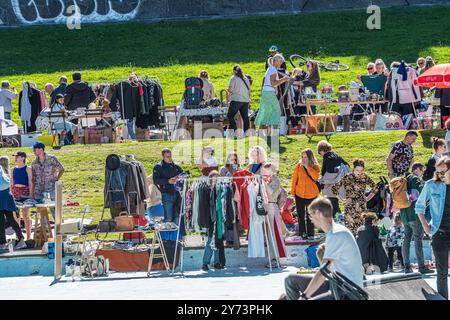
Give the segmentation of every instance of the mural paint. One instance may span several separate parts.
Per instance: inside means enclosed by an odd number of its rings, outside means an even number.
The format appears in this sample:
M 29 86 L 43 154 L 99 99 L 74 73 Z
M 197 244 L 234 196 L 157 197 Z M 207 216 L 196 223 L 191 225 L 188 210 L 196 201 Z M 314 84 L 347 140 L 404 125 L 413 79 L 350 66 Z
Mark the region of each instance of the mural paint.
M 66 23 L 67 18 L 71 16 L 71 12 L 70 8 L 77 6 L 81 14 L 81 23 L 97 23 L 113 21 L 127 21 L 135 18 L 140 8 L 142 0 L 11 0 L 11 6 L 20 24 L 34 25 L 35 24 L 61 24 Z

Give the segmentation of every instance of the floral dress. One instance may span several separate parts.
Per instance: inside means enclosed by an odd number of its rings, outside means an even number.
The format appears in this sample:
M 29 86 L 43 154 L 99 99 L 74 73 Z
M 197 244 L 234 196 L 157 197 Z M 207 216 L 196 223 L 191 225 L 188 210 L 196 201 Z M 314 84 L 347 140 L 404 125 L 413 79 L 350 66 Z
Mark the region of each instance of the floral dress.
M 367 206 L 365 193 L 368 186 L 372 189 L 372 193 L 377 191 L 377 186 L 371 178 L 365 174 L 361 177 L 357 177 L 353 172 L 348 174 L 332 187 L 332 191 L 337 197 L 341 186 L 345 189 L 346 194 L 345 207 L 345 216 L 346 226 L 356 235 L 359 227 L 365 224 L 362 216 L 363 213 L 367 212 Z

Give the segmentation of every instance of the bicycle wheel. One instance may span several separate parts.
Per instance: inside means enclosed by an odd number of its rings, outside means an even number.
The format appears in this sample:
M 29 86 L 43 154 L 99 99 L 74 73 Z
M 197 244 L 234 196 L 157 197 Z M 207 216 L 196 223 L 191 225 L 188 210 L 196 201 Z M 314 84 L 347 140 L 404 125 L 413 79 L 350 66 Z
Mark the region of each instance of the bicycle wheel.
M 20 145 L 17 139 L 13 138 L 5 137 L 3 139 L 3 147 L 8 148 L 16 148 L 20 146 Z
M 308 59 L 302 56 L 296 54 L 289 56 L 289 60 L 291 64 L 294 68 L 297 68 L 302 66 L 305 65 L 308 60 Z
M 323 66 L 324 68 L 329 71 L 345 71 L 349 69 L 349 66 L 342 64 L 339 63 L 339 61 L 334 61 L 336 62 L 324 63 Z

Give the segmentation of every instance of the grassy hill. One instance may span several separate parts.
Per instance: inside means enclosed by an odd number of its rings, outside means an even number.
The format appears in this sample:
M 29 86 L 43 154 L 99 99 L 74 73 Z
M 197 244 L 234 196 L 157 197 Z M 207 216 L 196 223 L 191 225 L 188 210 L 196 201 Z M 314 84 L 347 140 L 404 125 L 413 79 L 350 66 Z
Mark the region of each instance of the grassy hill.
M 101 216 L 103 201 L 104 171 L 104 163 L 108 154 L 115 153 L 123 155 L 134 154 L 137 160 L 142 161 L 148 174 L 152 173 L 153 166 L 160 161 L 160 153 L 163 147 L 168 147 L 182 153 L 175 157 L 184 170 L 189 170 L 192 176 L 201 176 L 196 164 L 201 146 L 201 142 L 197 140 L 177 142 L 153 142 L 83 146 L 81 145 L 66 147 L 59 151 L 48 150 L 48 152 L 57 156 L 65 167 L 66 171 L 62 179 L 64 186 L 64 199 L 80 202 L 82 206 L 90 205 L 92 209 L 92 218 L 97 219 Z M 348 161 L 357 158 L 365 159 L 368 174 L 376 180 L 382 175 L 387 176 L 385 161 L 393 142 L 401 140 L 405 134 L 404 130 L 394 132 L 378 132 L 349 134 L 345 135 L 341 134 L 333 136 L 330 141 L 335 151 Z M 301 151 L 306 148 L 310 148 L 315 152 L 317 143 L 321 138 L 316 136 L 310 143 L 306 137 L 300 135 L 280 138 L 279 169 L 283 185 L 289 190 L 293 168 L 299 159 Z M 217 157 L 222 166 L 225 159 L 227 152 L 231 150 L 237 150 L 242 162 L 247 161 L 248 148 L 258 143 L 264 146 L 264 142 L 246 139 L 235 141 L 223 139 L 203 140 L 203 146 L 210 145 L 215 148 Z M 430 135 L 444 137 L 444 131 L 429 132 L 423 130 L 415 146 L 415 160 L 425 163 L 431 155 Z M 64 209 L 64 216 L 69 217 L 79 217 L 83 207 L 69 207 Z M 12 155 L 16 150 L 2 149 L 1 155 Z M 31 156 L 32 150 L 28 148 L 23 150 Z M 271 156 L 277 157 L 278 153 Z M 223 158 L 219 155 L 223 154 Z
M 234 63 L 240 63 L 244 70 L 255 79 L 256 87 L 252 94 L 253 108 L 259 104 L 259 83 L 264 74 L 264 64 L 269 46 L 275 43 L 286 56 L 296 53 L 308 56 L 313 52 L 321 52 L 317 58 L 324 61 L 338 59 L 351 67 L 347 72 L 322 72 L 322 83 L 332 83 L 336 88 L 342 84 L 347 84 L 359 74 L 365 73 L 366 63 L 380 57 L 389 65 L 392 61 L 403 60 L 414 63 L 418 57 L 430 55 L 440 62 L 448 62 L 450 57 L 450 23 L 444 19 L 450 16 L 450 6 L 382 9 L 382 30 L 368 30 L 366 26 L 367 14 L 362 10 L 326 13 L 214 20 L 163 22 L 152 24 L 137 23 L 102 25 L 82 25 L 81 30 L 69 30 L 64 26 L 46 26 L 12 29 L 0 29 L 0 38 L 3 44 L 0 53 L 0 79 L 8 79 L 19 89 L 24 80 L 30 80 L 42 87 L 48 82 L 56 83 L 61 74 L 70 75 L 73 70 L 83 70 L 85 81 L 103 81 L 124 79 L 133 70 L 139 74 L 158 76 L 164 88 L 166 105 L 175 105 L 179 103 L 184 89 L 184 79 L 189 76 L 196 75 L 203 69 L 208 70 L 217 92 L 226 88 Z
M 24 80 L 34 81 L 42 88 L 46 82 L 56 83 L 61 74 L 69 75 L 73 70 L 82 70 L 86 81 L 102 81 L 123 79 L 131 72 L 159 77 L 164 87 L 166 105 L 178 104 L 184 88 L 184 79 L 204 69 L 208 70 L 217 91 L 226 88 L 234 64 L 238 63 L 259 83 L 264 73 L 264 63 L 268 47 L 274 43 L 287 55 L 294 53 L 309 55 L 319 49 L 320 54 L 317 58 L 325 61 L 338 59 L 351 67 L 348 72 L 322 72 L 322 82 L 332 83 L 335 87 L 348 82 L 365 72 L 366 63 L 382 57 L 387 64 L 402 59 L 414 63 L 418 56 L 432 55 L 439 62 L 448 62 L 450 57 L 450 23 L 444 19 L 450 16 L 450 6 L 382 9 L 382 31 L 371 31 L 366 28 L 366 11 L 304 14 L 295 16 L 260 17 L 205 21 L 164 22 L 153 24 L 135 23 L 107 25 L 83 25 L 81 30 L 69 30 L 63 26 L 48 26 L 12 29 L 0 29 L 0 38 L 3 44 L 0 53 L 0 80 L 7 79 L 19 89 Z M 99 218 L 103 201 L 104 161 L 109 153 L 133 154 L 144 163 L 149 174 L 160 157 L 160 150 L 166 146 L 190 153 L 193 161 L 199 154 L 191 150 L 200 147 L 193 140 L 180 145 L 175 142 L 156 142 L 94 146 L 77 145 L 50 152 L 58 156 L 67 169 L 63 179 L 66 199 L 79 201 L 83 205 L 89 204 L 93 209 L 93 218 Z M 340 135 L 334 136 L 331 141 L 336 151 L 348 160 L 358 157 L 366 159 L 368 173 L 376 179 L 381 175 L 386 175 L 385 158 L 393 142 L 401 139 L 405 132 L 383 132 Z M 280 172 L 284 185 L 288 186 L 294 164 L 298 161 L 301 150 L 307 147 L 315 149 L 318 138 L 309 143 L 303 135 L 281 138 L 280 159 Z M 426 161 L 430 155 L 429 132 L 423 132 L 415 147 L 417 160 Z M 235 143 L 234 147 L 245 155 L 249 146 L 255 141 L 244 140 Z M 226 139 L 203 142 L 214 146 L 216 150 L 224 150 Z M 79 216 L 83 208 L 66 208 L 65 216 Z M 260 88 L 253 90 L 253 108 L 258 106 Z M 183 168 L 195 175 L 199 173 L 193 164 L 183 164 Z M 2 149 L 0 155 L 11 155 L 13 151 Z M 444 136 L 442 131 L 433 134 Z M 19 119 L 16 112 L 12 119 Z

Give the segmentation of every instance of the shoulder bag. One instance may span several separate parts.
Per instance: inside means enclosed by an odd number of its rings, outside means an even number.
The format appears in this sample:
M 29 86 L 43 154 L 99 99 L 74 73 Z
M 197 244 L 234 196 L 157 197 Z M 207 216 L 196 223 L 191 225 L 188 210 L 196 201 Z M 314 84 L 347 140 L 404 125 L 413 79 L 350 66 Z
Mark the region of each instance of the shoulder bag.
M 302 167 L 309 178 L 315 183 L 318 188 L 319 192 L 321 192 L 323 188 L 323 185 L 317 181 L 313 179 L 306 168 L 302 165 Z

